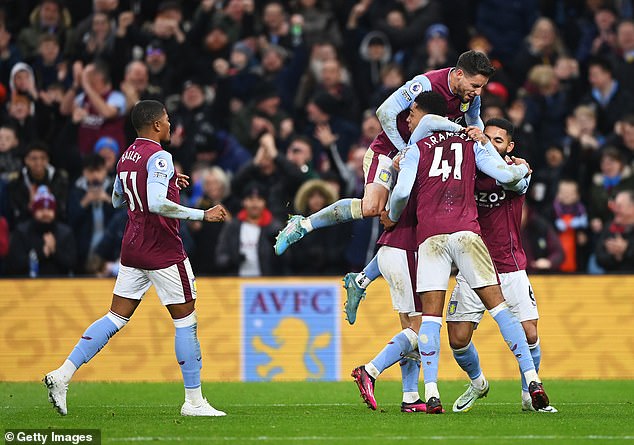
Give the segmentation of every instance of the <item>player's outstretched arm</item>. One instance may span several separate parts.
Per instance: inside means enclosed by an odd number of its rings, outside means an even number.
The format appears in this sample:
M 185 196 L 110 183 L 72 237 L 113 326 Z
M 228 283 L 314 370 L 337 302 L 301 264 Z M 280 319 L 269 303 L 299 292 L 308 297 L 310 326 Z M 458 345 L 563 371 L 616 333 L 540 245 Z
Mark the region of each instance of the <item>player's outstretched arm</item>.
M 407 144 L 400 135 L 397 126 L 397 116 L 400 112 L 409 108 L 418 94 L 423 91 L 431 91 L 431 84 L 425 75 L 418 75 L 407 82 L 388 97 L 377 109 L 376 114 L 384 131 L 396 148 L 401 151 L 405 148 Z
M 531 170 L 527 162 L 518 158 L 515 165 L 509 165 L 499 154 L 491 143 L 486 135 L 478 128 L 471 126 L 466 129 L 468 136 L 476 142 L 473 146 L 477 168 L 484 173 L 502 184 L 513 185 L 529 175 Z
M 442 131 L 459 132 L 465 129 L 463 127 L 445 117 L 433 114 L 427 114 L 422 117 L 412 133 L 409 140 L 408 145 L 416 144 L 420 140 L 429 136 L 436 131 Z

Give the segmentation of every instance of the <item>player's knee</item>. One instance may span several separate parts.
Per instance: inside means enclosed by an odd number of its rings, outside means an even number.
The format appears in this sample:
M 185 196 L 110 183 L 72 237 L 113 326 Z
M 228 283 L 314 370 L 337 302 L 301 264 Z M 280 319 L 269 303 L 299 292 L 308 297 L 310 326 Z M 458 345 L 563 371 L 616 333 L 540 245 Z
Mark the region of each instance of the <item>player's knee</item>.
M 527 342 L 529 345 L 533 345 L 537 342 L 539 337 L 538 336 L 537 329 L 533 327 L 529 328 L 525 328 L 526 338 L 527 338 Z
M 452 350 L 457 350 L 462 349 L 468 346 L 471 340 L 471 336 L 466 332 L 452 332 L 449 337 L 450 346 Z

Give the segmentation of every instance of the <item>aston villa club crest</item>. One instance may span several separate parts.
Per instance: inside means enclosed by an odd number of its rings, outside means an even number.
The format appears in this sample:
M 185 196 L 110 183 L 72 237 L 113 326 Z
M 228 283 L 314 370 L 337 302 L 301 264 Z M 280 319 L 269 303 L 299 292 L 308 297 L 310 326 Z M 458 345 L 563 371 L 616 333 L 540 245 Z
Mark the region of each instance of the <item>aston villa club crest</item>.
M 390 171 L 386 169 L 382 169 L 380 173 L 379 174 L 379 180 L 385 183 L 389 182 L 389 181 L 391 177 L 391 173 Z
M 470 106 L 470 102 L 461 102 L 460 107 L 460 111 L 464 113 L 468 110 Z
M 448 308 L 448 313 L 449 315 L 453 315 L 456 313 L 457 307 L 457 301 L 450 301 Z

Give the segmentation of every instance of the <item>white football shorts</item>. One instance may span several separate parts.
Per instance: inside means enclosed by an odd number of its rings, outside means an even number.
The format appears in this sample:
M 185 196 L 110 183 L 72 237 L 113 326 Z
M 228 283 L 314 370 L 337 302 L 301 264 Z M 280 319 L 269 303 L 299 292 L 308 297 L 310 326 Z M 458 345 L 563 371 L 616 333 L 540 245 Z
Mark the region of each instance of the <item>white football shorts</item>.
M 377 258 L 379 270 L 389 286 L 393 308 L 400 313 L 412 315 L 422 315 L 422 307 L 414 290 L 414 279 L 416 272 L 416 253 L 388 246 L 381 246 L 377 253 Z
M 391 191 L 394 181 L 394 177 L 393 160 L 389 157 L 385 155 L 375 153 L 372 149 L 368 149 L 365 154 L 363 161 L 363 168 L 365 180 L 365 184 L 376 183 L 381 185 Z
M 151 285 L 154 285 L 159 299 L 164 306 L 188 302 L 196 298 L 196 288 L 195 277 L 188 258 L 181 262 L 166 268 L 154 270 L 145 270 L 121 265 L 119 271 L 114 288 L 113 293 L 122 297 L 137 300 L 141 300 Z
M 498 278 L 488 250 L 480 236 L 472 231 L 461 231 L 450 234 L 441 234 L 430 237 L 419 245 L 418 254 L 417 283 L 417 291 L 421 292 L 437 290 L 447 290 L 453 261 L 471 288 L 477 288 L 499 284 Z
M 503 295 L 511 311 L 520 321 L 535 320 L 539 318 L 537 306 L 533 290 L 525 270 L 520 270 L 511 272 L 499 274 Z M 449 322 L 468 321 L 476 323 L 480 322 L 486 309 L 477 295 L 467 283 L 460 272 L 456 278 L 457 284 L 452 293 L 447 310 L 446 320 Z

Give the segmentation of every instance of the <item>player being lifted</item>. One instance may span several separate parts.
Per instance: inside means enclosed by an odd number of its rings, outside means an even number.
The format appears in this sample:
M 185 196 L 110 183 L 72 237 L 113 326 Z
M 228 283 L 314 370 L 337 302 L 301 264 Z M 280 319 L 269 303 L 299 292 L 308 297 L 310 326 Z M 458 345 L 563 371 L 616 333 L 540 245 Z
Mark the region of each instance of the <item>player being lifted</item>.
M 440 349 L 440 332 L 445 295 L 453 261 L 469 285 L 475 291 L 498 325 L 504 339 L 516 358 L 527 381 L 533 407 L 537 410 L 548 406 L 549 401 L 537 374 L 521 324 L 511 313 L 504 300 L 490 255 L 481 238 L 474 195 L 476 167 L 501 183 L 509 184 L 518 183 L 530 173 L 526 161 L 516 160 L 516 165 L 508 165 L 489 142 L 483 145 L 470 137 L 480 140 L 482 131 L 476 127 L 469 127 L 466 133 L 437 132 L 409 147 L 401 160 L 399 178 L 390 198 L 390 211 L 383 213 L 381 219 L 386 229 L 393 227 L 399 219 L 412 191 L 416 199 L 418 224 L 417 229 L 418 256 L 417 289 L 421 296 L 423 307 L 422 325 L 419 334 L 419 346 L 424 372 L 426 409 L 429 414 L 443 413 L 437 382 L 438 364 Z M 432 100 L 436 93 L 430 92 L 416 98 L 417 103 Z M 411 108 L 413 122 L 421 119 L 421 113 L 417 106 Z
M 179 234 L 179 219 L 215 222 L 223 221 L 227 213 L 223 207 L 218 205 L 206 210 L 188 208 L 180 205 L 179 188 L 188 185 L 187 176 L 175 174 L 171 155 L 160 146 L 170 142 L 170 122 L 164 106 L 159 101 L 145 100 L 137 103 L 131 111 L 131 119 L 138 136 L 131 146 L 123 153 L 117 165 L 117 173 L 112 196 L 113 205 L 118 208 L 127 206 L 128 218 L 121 247 L 121 267 L 115 283 L 110 311 L 88 327 L 62 366 L 43 377 L 48 390 L 49 400 L 61 415 L 67 415 L 66 395 L 69 382 L 79 367 L 91 360 L 128 321 L 151 285 L 155 286 L 158 296 L 169 312 L 175 325 L 175 352 L 183 377 L 185 389 L 185 401 L 181 409 L 182 416 L 225 416 L 224 412 L 215 409 L 202 397 L 200 371 L 202 366 L 200 346 L 197 336 L 197 319 L 194 305 L 196 297 L 195 278 Z
M 404 149 L 410 136 L 407 126 L 408 109 L 418 94 L 424 91 L 435 91 L 442 95 L 447 103 L 447 118 L 456 121 L 462 121 L 463 115 L 467 125 L 476 125 L 483 129 L 482 121 L 479 116 L 480 106 L 480 93 L 495 71 L 485 53 L 467 51 L 460 56 L 455 67 L 438 70 L 415 76 L 386 99 L 377 110 L 377 115 L 384 130 L 375 138 L 368 149 L 364 159 L 365 186 L 363 198 L 342 199 L 308 217 L 293 215 L 278 235 L 275 245 L 275 253 L 280 256 L 291 245 L 313 230 L 357 219 L 378 216 L 385 207 L 394 178 L 392 159 L 396 154 Z M 437 130 L 458 131 L 457 126 L 445 120 L 434 122 L 435 116 L 426 115 L 427 127 Z M 412 140 L 420 140 L 419 136 Z
M 522 324 L 536 372 L 540 370 L 541 351 L 537 329 L 538 311 L 532 288 L 526 273 L 526 256 L 522 246 L 520 229 L 522 209 L 525 198 L 524 189 L 514 191 L 501 186 L 492 178 L 478 171 L 476 178 L 475 191 L 478 214 L 478 220 L 482 233 L 482 237 L 488 248 L 499 276 L 504 297 L 509 308 Z M 485 311 L 485 307 L 477 295 L 469 286 L 462 274 L 458 274 L 457 281 L 449 302 L 446 318 L 450 344 L 455 360 L 471 379 L 469 387 L 454 403 L 453 412 L 469 411 L 477 400 L 488 393 L 489 385 L 482 372 L 477 351 L 471 340 L 474 331 L 481 320 Z M 484 134 L 478 141 L 486 143 L 488 139 L 502 157 L 510 153 L 514 147 L 513 136 L 514 128 L 511 122 L 504 119 L 491 119 L 486 123 Z M 522 410 L 534 411 L 525 376 L 521 373 L 522 391 Z M 547 406 L 537 411 L 554 413 L 558 411 L 553 407 Z

